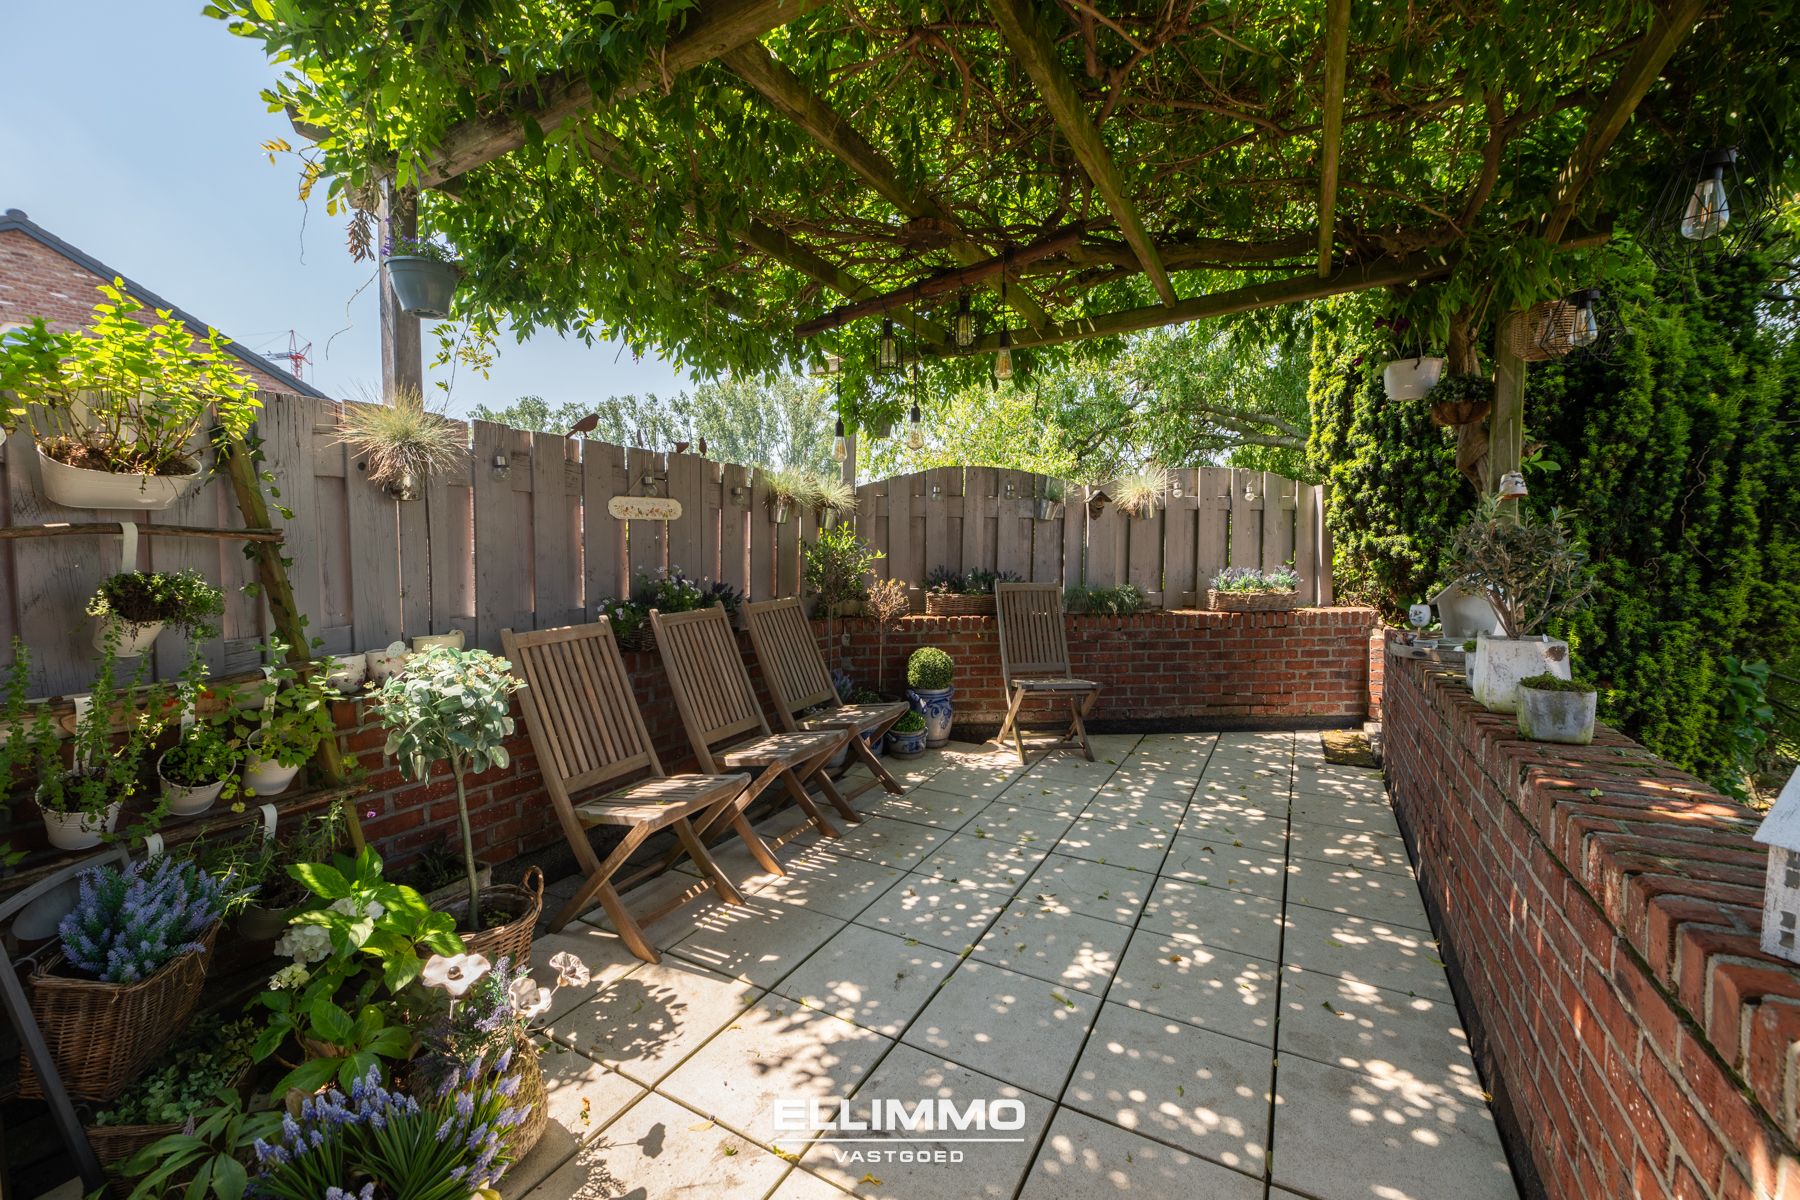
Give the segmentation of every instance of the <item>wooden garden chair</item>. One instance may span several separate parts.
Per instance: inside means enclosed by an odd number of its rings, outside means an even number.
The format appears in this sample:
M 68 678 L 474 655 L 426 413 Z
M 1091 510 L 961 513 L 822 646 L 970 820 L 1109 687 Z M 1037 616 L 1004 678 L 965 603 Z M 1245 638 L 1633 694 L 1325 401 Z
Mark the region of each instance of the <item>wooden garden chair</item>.
M 849 745 L 871 772 L 871 778 L 843 795 L 848 802 L 879 784 L 897 796 L 905 791 L 881 762 L 865 737 L 881 738 L 910 708 L 905 702 L 846 705 L 838 694 L 798 597 L 747 604 L 745 611 L 753 650 L 783 727 L 790 732 L 823 729 L 846 729 L 854 732 Z
M 996 740 L 1004 746 L 1009 732 L 1023 763 L 1027 759 L 1020 718 L 1023 705 L 1029 699 L 1067 700 L 1070 717 L 1069 728 L 1060 738 L 1042 748 L 1044 756 L 1059 749 L 1079 749 L 1086 759 L 1093 760 L 1084 721 L 1097 700 L 1100 684 L 1072 676 L 1059 584 L 1049 583 L 999 583 L 995 588 L 1002 676 L 1008 697 L 1008 712 Z
M 548 924 L 554 933 L 598 899 L 632 954 L 655 964 L 661 955 L 645 938 L 641 928 L 704 893 L 706 882 L 725 903 L 743 904 L 743 897 L 715 863 L 696 828 L 734 827 L 762 868 L 778 874 L 783 870 L 742 813 L 750 801 L 748 773 L 666 775 L 646 729 L 607 618 L 591 624 L 516 634 L 503 629 L 502 644 L 513 671 L 527 686 L 519 693 L 530 740 L 565 834 L 586 879 Z M 700 870 L 704 882 L 639 919 L 626 909 L 619 892 L 666 867 L 685 853 Z M 679 844 L 673 855 L 615 884 L 613 878 L 650 834 L 672 826 Z M 588 829 L 597 825 L 623 826 L 624 839 L 602 861 L 588 840 Z
M 755 773 L 746 791 L 751 800 L 778 784 L 802 811 L 808 820 L 774 841 L 779 847 L 810 826 L 829 839 L 840 834 L 815 804 L 807 789 L 813 783 L 848 822 L 862 820 L 824 773 L 826 766 L 852 735 L 844 729 L 773 733 L 759 704 L 723 605 L 673 615 L 651 610 L 655 640 L 692 748 L 703 770 L 714 774 L 751 768 Z M 700 830 L 703 841 L 719 832 L 716 827 Z

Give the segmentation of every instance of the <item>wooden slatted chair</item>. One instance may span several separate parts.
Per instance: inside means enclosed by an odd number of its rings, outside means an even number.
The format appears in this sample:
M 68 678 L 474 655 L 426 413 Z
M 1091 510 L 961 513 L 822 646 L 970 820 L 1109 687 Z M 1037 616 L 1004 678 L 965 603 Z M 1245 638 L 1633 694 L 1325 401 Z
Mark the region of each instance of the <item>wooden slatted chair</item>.
M 1059 585 L 1051 583 L 1001 583 L 996 586 L 996 611 L 999 636 L 1002 676 L 1008 696 L 1008 710 L 996 741 L 1004 747 L 1009 732 L 1023 763 L 1027 757 L 1020 719 L 1022 706 L 1029 699 L 1068 700 L 1070 727 L 1060 738 L 1040 748 L 1045 755 L 1060 749 L 1078 749 L 1090 762 L 1093 758 L 1084 722 L 1098 698 L 1099 683 L 1073 678 Z
M 848 705 L 839 697 L 798 596 L 749 604 L 745 609 L 751 642 L 762 676 L 775 703 L 780 722 L 788 732 L 823 729 L 846 729 L 855 732 L 849 747 L 871 771 L 871 778 L 843 795 L 850 801 L 879 784 L 897 796 L 905 791 L 873 751 L 865 736 L 882 737 L 909 709 L 905 702 Z
M 746 791 L 752 799 L 779 783 L 808 820 L 774 841 L 780 846 L 810 827 L 833 839 L 840 834 L 809 795 L 808 785 L 814 783 L 848 822 L 862 820 L 825 775 L 825 766 L 852 735 L 844 729 L 773 733 L 759 704 L 724 606 L 674 614 L 651 610 L 656 643 L 693 751 L 703 770 L 714 773 L 751 769 L 756 772 Z M 720 831 L 702 828 L 703 840 Z
M 527 685 L 519 694 L 533 750 L 563 829 L 586 879 L 550 922 L 550 932 L 559 930 L 598 898 L 627 947 L 638 957 L 655 964 L 661 958 L 641 929 L 704 892 L 706 882 L 725 903 L 743 904 L 743 897 L 715 863 L 696 828 L 733 827 L 764 870 L 783 873 L 772 853 L 742 814 L 750 799 L 748 773 L 666 775 L 646 729 L 607 618 L 591 624 L 516 634 L 503 629 L 502 644 L 513 671 Z M 640 919 L 626 909 L 619 892 L 678 859 L 685 852 L 700 870 L 705 881 Z M 675 854 L 614 884 L 614 877 L 648 836 L 672 825 L 679 844 Z M 623 826 L 627 833 L 603 861 L 588 842 L 588 828 L 598 825 Z

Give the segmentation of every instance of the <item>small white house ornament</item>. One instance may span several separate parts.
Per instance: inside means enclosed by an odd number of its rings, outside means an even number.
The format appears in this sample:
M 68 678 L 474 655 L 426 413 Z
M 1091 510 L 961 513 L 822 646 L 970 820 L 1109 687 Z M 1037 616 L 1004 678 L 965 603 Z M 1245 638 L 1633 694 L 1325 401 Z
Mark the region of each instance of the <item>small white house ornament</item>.
M 1766 874 L 1761 943 L 1767 953 L 1791 961 L 1800 962 L 1800 768 L 1796 768 L 1754 836 L 1754 840 L 1769 847 Z

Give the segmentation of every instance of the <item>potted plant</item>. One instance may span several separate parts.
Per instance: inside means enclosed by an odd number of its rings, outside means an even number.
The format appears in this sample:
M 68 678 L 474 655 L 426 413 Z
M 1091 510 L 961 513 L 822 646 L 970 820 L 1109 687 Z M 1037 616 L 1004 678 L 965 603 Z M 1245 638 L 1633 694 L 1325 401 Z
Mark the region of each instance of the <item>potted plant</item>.
M 343 839 L 344 806 L 339 802 L 301 820 L 292 835 L 278 839 L 273 828 L 255 828 L 237 839 L 200 849 L 203 866 L 216 877 L 232 879 L 247 895 L 236 922 L 237 933 L 248 942 L 271 942 L 287 930 L 290 918 L 307 896 L 307 889 L 288 872 L 289 865 L 328 861 Z
M 89 704 L 77 710 L 72 739 L 72 756 L 66 765 L 48 706 L 39 706 L 30 736 L 35 753 L 37 781 L 36 800 L 49 842 L 56 849 L 79 850 L 94 847 L 115 829 L 123 803 L 136 792 L 149 719 L 137 713 L 116 686 L 114 656 L 104 651 Z M 115 745 L 115 734 L 123 729 L 123 742 Z
M 886 738 L 888 752 L 898 759 L 910 759 L 918 757 L 924 752 L 927 732 L 925 718 L 917 711 L 909 711 L 889 729 Z
M 770 520 L 778 524 L 788 523 L 801 510 L 818 507 L 820 496 L 819 479 L 810 473 L 791 469 L 779 469 L 768 472 L 764 478 L 767 489 Z
M 219 1101 L 221 1091 L 235 1092 L 250 1067 L 250 1052 L 257 1034 L 258 1022 L 246 1016 L 228 1024 L 216 1014 L 193 1022 L 162 1058 L 160 1065 L 132 1083 L 126 1091 L 96 1113 L 86 1133 L 102 1166 L 122 1162 L 158 1140 L 182 1133 L 183 1127 Z M 279 1126 L 271 1114 L 271 1125 Z
M 244 759 L 243 786 L 246 796 L 265 797 L 285 791 L 314 754 L 322 740 L 335 734 L 330 703 L 340 695 L 315 669 L 302 673 L 286 660 L 284 644 L 273 638 L 265 649 L 277 665 L 264 668 L 264 679 L 251 692 L 262 701 L 259 708 L 232 714 L 232 742 Z
M 1517 696 L 1517 723 L 1520 733 L 1531 740 L 1576 745 L 1589 745 L 1593 739 L 1597 698 L 1596 689 L 1590 685 L 1546 673 L 1519 680 Z
M 73 508 L 157 510 L 168 507 L 203 477 L 190 443 L 206 428 L 219 440 L 242 440 L 259 408 L 254 385 L 222 336 L 212 329 L 199 339 L 167 310 L 158 310 L 153 321 L 136 319 L 143 306 L 115 280 L 98 288 L 104 298 L 87 329 L 52 333 L 42 318 L 0 336 L 0 392 L 13 392 L 34 438 L 43 492 L 54 503 Z
M 152 572 L 130 571 L 112 575 L 103 581 L 87 605 L 88 614 L 100 620 L 94 635 L 94 648 L 104 650 L 108 639 L 113 638 L 117 657 L 135 658 L 148 649 L 165 626 L 173 625 L 195 642 L 218 634 L 217 621 L 224 611 L 223 593 L 194 572 Z
M 428 238 L 395 237 L 385 245 L 385 269 L 399 306 L 408 315 L 440 321 L 448 316 L 460 272 L 460 264 L 446 245 Z
M 157 771 L 162 793 L 169 812 L 181 816 L 192 816 L 210 809 L 234 782 L 234 775 L 240 763 L 240 753 L 221 724 L 211 720 L 200 720 L 183 730 L 178 742 L 158 758 Z
M 1266 571 L 1252 567 L 1229 567 L 1214 575 L 1207 593 L 1207 608 L 1217 611 L 1283 611 L 1298 607 L 1297 591 L 1299 583 L 1297 572 L 1289 565 Z
M 927 615 L 942 616 L 993 616 L 995 612 L 995 587 L 997 583 L 1019 581 L 1021 577 L 1012 572 L 997 572 L 978 569 L 962 574 L 940 566 L 929 573 L 925 582 Z
M 854 512 L 858 503 L 853 484 L 836 476 L 821 475 L 814 478 L 812 503 L 815 513 L 821 520 L 844 517 Z
M 859 614 L 861 602 L 867 593 L 866 577 L 883 555 L 858 536 L 849 524 L 837 524 L 820 531 L 816 541 L 804 547 L 803 579 L 806 590 L 816 597 L 819 615 L 829 618 Z
M 122 869 L 106 863 L 83 872 L 78 901 L 58 926 L 62 951 L 39 965 L 29 979 L 32 1012 L 51 1049 L 70 1095 L 105 1101 L 119 1095 L 145 1062 L 180 1030 L 199 995 L 212 942 L 228 895 L 226 885 L 199 869 L 195 862 L 165 855 L 149 863 L 136 860 Z M 34 1091 L 38 1082 L 28 1072 L 27 1079 Z
M 934 748 L 945 745 L 949 740 L 953 717 L 954 664 L 950 655 L 939 647 L 922 647 L 910 655 L 907 668 L 908 698 L 913 711 L 921 715 L 926 725 L 926 746 Z
M 516 726 L 510 713 L 511 695 L 525 685 L 510 674 L 511 663 L 486 652 L 439 649 L 414 660 L 405 674 L 387 681 L 375 695 L 374 709 L 389 732 L 384 752 L 396 757 L 405 775 L 423 782 L 438 761 L 447 763 L 455 784 L 467 893 L 464 940 L 474 952 L 495 955 L 510 952 L 516 962 L 528 962 L 531 932 L 541 905 L 541 881 L 536 899 L 523 888 L 490 888 L 486 931 L 465 785 L 465 775 L 508 766 L 511 757 L 504 743 Z
M 1034 514 L 1037 520 L 1056 520 L 1062 518 L 1066 497 L 1066 485 L 1063 480 L 1047 477 L 1040 480 L 1034 500 Z
M 885 694 L 886 667 L 887 663 L 885 647 L 887 634 L 908 614 L 910 603 L 907 587 L 903 581 L 891 578 L 878 581 L 869 586 L 863 605 L 865 613 L 875 620 L 878 634 L 877 689 Z
M 1521 507 L 1510 515 L 1490 496 L 1457 535 L 1452 551 L 1460 583 L 1486 596 L 1506 634 L 1502 638 L 1479 632 L 1469 670 L 1469 683 L 1476 698 L 1493 712 L 1515 712 L 1518 681 L 1548 672 L 1566 680 L 1570 675 L 1568 645 L 1541 632 L 1548 621 L 1583 607 L 1595 584 L 1584 553 L 1567 531 L 1560 511 L 1553 510 L 1541 521 Z
M 368 480 L 399 501 L 422 499 L 427 478 L 467 460 L 468 452 L 462 429 L 442 415 L 429 410 L 417 387 L 405 387 L 395 390 L 384 403 L 347 403 L 339 420 L 337 443 L 348 446 L 360 458 Z
M 1492 409 L 1494 390 L 1493 380 L 1473 374 L 1446 375 L 1430 388 L 1425 398 L 1431 409 L 1431 418 L 1434 424 L 1446 428 L 1475 423 L 1485 418 Z
M 1374 323 L 1377 328 L 1386 329 L 1393 346 L 1394 357 L 1384 365 L 1382 376 L 1385 394 L 1390 401 L 1408 401 L 1422 399 L 1440 379 L 1446 361 L 1443 357 L 1427 354 L 1408 333 L 1412 323 L 1405 316 L 1397 316 L 1390 318 L 1377 318 Z
M 1161 467 L 1150 466 L 1124 476 L 1114 482 L 1111 499 L 1120 510 L 1137 519 L 1146 520 L 1153 516 L 1162 503 L 1170 484 L 1170 473 Z

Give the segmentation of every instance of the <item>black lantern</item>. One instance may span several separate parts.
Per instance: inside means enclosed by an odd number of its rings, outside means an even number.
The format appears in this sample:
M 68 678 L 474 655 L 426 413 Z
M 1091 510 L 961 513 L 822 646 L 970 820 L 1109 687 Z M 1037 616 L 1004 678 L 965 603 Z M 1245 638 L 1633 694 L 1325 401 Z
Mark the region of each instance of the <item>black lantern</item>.
M 881 370 L 895 370 L 899 364 L 899 349 L 891 318 L 884 318 L 877 348 L 877 365 Z
M 1691 270 L 1715 260 L 1736 258 L 1759 239 L 1769 219 L 1769 180 L 1740 148 L 1714 148 L 1691 158 L 1680 170 L 1672 173 L 1653 210 L 1651 219 L 1642 236 L 1643 245 L 1661 269 Z

